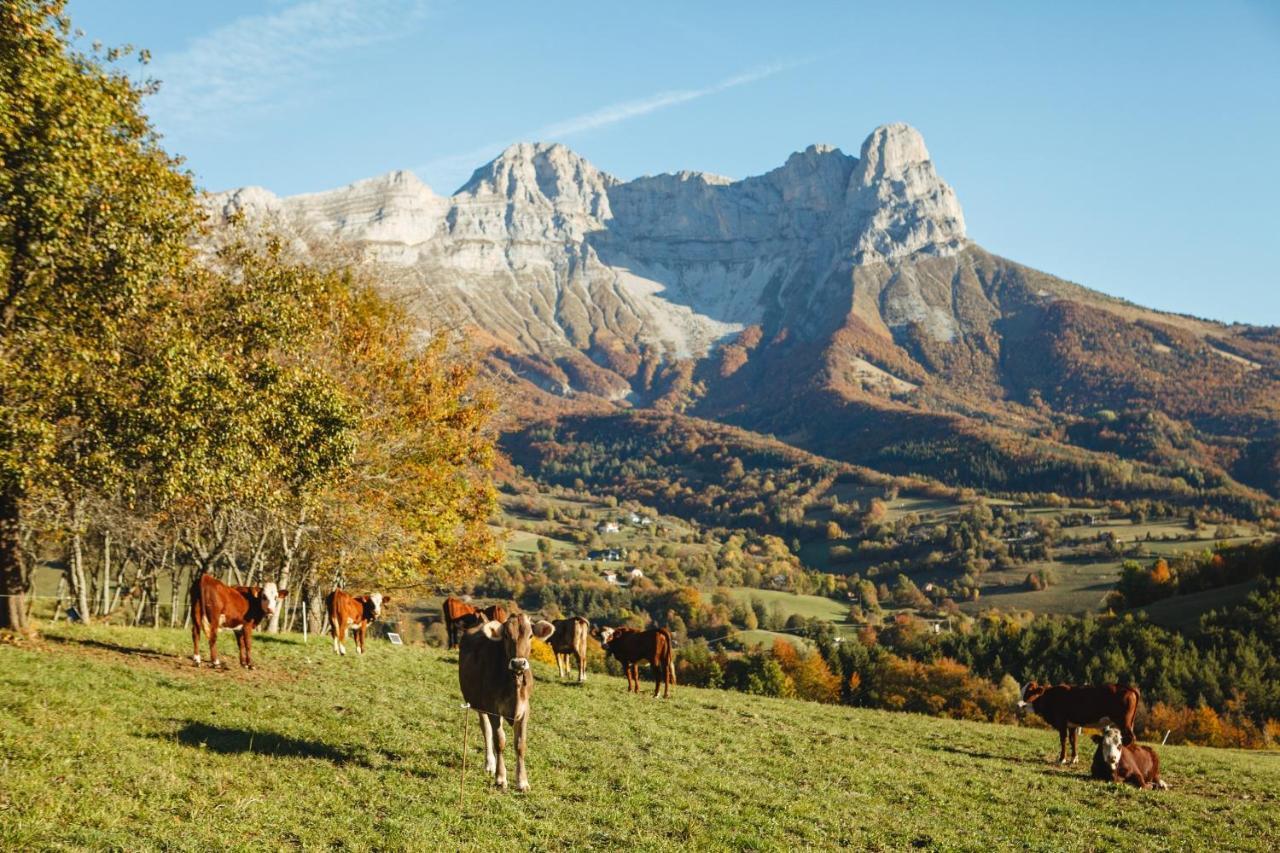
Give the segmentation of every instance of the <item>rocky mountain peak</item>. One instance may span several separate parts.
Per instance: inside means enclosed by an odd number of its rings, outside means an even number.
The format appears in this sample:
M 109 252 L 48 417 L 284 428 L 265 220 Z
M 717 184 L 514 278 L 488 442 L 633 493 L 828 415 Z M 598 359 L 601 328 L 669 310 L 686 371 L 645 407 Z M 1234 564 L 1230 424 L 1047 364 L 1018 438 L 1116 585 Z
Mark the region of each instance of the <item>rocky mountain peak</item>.
M 512 144 L 496 158 L 476 171 L 471 178 L 455 195 L 478 199 L 495 196 L 507 199 L 512 204 L 546 205 L 567 212 L 584 213 L 600 221 L 610 218 L 607 192 L 610 187 L 618 183 L 617 179 L 598 169 L 583 157 L 560 143 L 526 143 Z
M 851 250 L 855 262 L 864 263 L 894 260 L 918 253 L 941 255 L 951 254 L 967 243 L 963 214 L 953 189 L 937 175 L 922 136 L 908 124 L 896 123 L 877 127 L 863 143 L 859 159 L 850 177 L 848 189 L 848 209 L 855 233 Z

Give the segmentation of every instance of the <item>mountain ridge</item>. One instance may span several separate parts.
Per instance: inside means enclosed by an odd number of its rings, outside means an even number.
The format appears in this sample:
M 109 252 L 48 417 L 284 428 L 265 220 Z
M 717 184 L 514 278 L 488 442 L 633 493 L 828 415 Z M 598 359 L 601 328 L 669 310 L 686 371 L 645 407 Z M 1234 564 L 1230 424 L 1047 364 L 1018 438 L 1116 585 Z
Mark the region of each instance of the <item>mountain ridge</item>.
M 282 199 L 255 187 L 209 196 L 216 213 L 264 216 L 314 241 L 337 239 L 398 270 L 398 288 L 427 325 L 471 328 L 492 371 L 530 411 L 638 407 L 688 413 L 788 437 L 806 449 L 899 474 L 922 474 L 995 491 L 1039 483 L 1013 472 L 1029 463 L 1013 447 L 1028 436 L 1088 457 L 1088 465 L 1131 477 L 1117 459 L 1159 466 L 1164 475 L 1238 493 L 1240 500 L 1260 501 L 1258 489 L 1280 496 L 1280 331 L 1149 310 L 991 254 L 969 239 L 957 194 L 939 175 L 921 135 L 907 124 L 889 124 L 872 130 L 854 157 L 831 145 L 810 145 L 765 174 L 734 180 L 694 171 L 619 180 L 558 143 L 517 143 L 477 170 L 452 197 L 439 196 L 409 172 L 393 172 L 330 191 Z M 1100 410 L 1139 414 L 1154 410 L 1195 437 L 1134 442 L 1105 437 L 1106 424 L 1081 427 Z M 934 453 L 959 435 L 978 443 L 995 464 L 951 452 L 943 465 Z M 934 436 L 919 446 L 884 445 L 896 435 Z M 1089 477 L 1063 491 L 1087 490 Z

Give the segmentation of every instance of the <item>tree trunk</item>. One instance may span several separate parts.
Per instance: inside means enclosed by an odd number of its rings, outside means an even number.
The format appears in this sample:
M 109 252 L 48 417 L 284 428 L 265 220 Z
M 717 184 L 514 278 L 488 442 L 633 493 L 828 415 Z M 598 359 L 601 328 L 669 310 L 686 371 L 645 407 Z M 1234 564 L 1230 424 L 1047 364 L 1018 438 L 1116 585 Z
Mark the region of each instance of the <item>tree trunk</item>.
M 104 618 L 109 614 L 111 607 L 110 576 L 111 556 L 111 535 L 110 530 L 104 531 L 101 576 L 101 591 L 99 616 Z
M 25 597 L 27 584 L 20 553 L 20 524 L 19 495 L 15 489 L 0 489 L 0 597 L 0 629 L 24 632 L 29 630 Z
M 89 593 L 84 572 L 83 558 L 82 537 L 80 533 L 80 522 L 81 514 L 78 506 L 73 512 L 73 522 L 75 529 L 72 538 L 72 552 L 69 559 L 70 581 L 72 590 L 81 622 L 89 623 L 92 614 L 89 608 Z

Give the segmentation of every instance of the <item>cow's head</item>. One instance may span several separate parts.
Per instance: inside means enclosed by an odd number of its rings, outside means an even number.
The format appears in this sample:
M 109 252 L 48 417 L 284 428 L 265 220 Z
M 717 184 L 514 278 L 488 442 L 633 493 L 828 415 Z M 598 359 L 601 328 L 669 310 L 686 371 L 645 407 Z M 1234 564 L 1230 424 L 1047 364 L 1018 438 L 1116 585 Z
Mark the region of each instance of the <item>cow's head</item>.
M 1033 680 L 1029 682 L 1020 689 L 1020 698 L 1017 704 L 1018 709 L 1024 709 L 1033 702 L 1047 690 L 1047 685 L 1042 685 Z
M 532 639 L 536 637 L 542 640 L 548 639 L 555 631 L 554 625 L 544 620 L 534 623 L 527 614 L 513 614 L 504 622 L 490 621 L 484 624 L 482 630 L 485 637 L 491 641 L 503 643 L 509 671 L 519 683 L 523 682 L 530 668 L 529 661 Z
M 592 629 L 592 635 L 599 641 L 602 646 L 607 648 L 609 644 L 617 633 L 617 629 L 607 626 L 600 626 Z
M 1093 741 L 1099 745 L 1104 762 L 1114 770 L 1117 766 L 1120 760 L 1123 747 L 1123 736 L 1120 729 L 1107 725 L 1100 735 L 1093 735 Z
M 275 615 L 279 609 L 280 602 L 287 597 L 287 590 L 278 590 L 276 582 L 267 582 L 261 589 L 258 596 L 263 613 L 268 617 Z
M 366 610 L 369 618 L 375 620 L 380 618 L 383 605 L 390 603 L 391 597 L 374 592 L 367 597 Z

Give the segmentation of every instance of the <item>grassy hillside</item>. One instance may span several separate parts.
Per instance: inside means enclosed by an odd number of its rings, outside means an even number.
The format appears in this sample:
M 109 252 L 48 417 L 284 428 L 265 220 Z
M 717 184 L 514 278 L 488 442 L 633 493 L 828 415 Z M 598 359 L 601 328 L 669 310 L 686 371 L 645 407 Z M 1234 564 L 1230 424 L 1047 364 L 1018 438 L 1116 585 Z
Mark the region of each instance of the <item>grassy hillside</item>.
M 584 687 L 557 684 L 547 667 L 538 666 L 530 756 L 533 791 L 526 796 L 493 792 L 485 785 L 473 718 L 465 804 L 459 809 L 460 703 L 453 654 L 378 643 L 365 658 L 336 658 L 321 641 L 304 647 L 296 637 L 264 638 L 257 643 L 259 670 L 217 673 L 190 667 L 187 640 L 179 631 L 61 626 L 30 646 L 0 646 L 0 848 L 347 848 L 492 849 L 498 845 L 643 849 L 772 849 L 804 847 L 1093 849 L 1125 846 L 1275 849 L 1280 842 L 1280 755 L 1191 748 L 1161 750 L 1171 792 L 1142 792 L 1088 781 L 1086 763 L 1064 770 L 1051 762 L 1057 739 L 1049 732 L 767 699 L 680 687 L 668 702 L 625 694 L 621 680 L 597 676 Z

